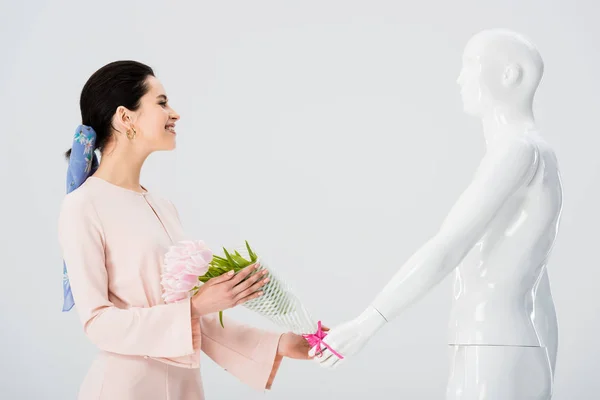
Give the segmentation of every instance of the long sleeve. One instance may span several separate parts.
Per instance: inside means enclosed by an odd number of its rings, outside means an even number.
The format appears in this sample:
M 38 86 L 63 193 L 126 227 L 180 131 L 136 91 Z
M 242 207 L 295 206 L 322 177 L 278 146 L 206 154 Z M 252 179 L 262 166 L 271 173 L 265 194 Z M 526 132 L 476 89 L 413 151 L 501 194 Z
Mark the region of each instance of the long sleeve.
M 168 304 L 164 304 L 148 307 L 132 307 L 125 309 L 116 307 L 109 299 L 108 293 L 109 281 L 105 260 L 106 249 L 103 228 L 93 203 L 80 191 L 75 191 L 65 197 L 62 206 L 59 219 L 59 240 L 77 310 L 87 336 L 100 349 L 117 354 L 172 358 L 194 354 L 194 344 L 199 340 L 194 340 L 192 332 L 191 305 L 189 300 Z M 195 329 L 195 335 L 200 333 Z
M 224 317 L 224 329 L 220 324 L 216 313 L 201 317 L 200 321 L 201 341 L 201 350 L 219 365 L 244 383 L 257 390 L 270 389 L 281 363 L 282 357 L 277 354 L 278 344 L 282 333 L 271 332 L 248 326 Z
M 283 357 L 276 354 L 281 334 L 262 330 L 238 323 L 224 317 L 225 328 L 221 327 L 217 313 L 200 317 L 194 321 L 193 327 L 194 333 L 194 345 L 196 346 L 196 335 L 200 335 L 200 347 L 202 351 L 220 366 L 244 383 L 257 390 L 270 389 L 279 369 Z M 169 200 L 170 206 L 179 223 L 182 224 L 179 213 L 175 205 Z

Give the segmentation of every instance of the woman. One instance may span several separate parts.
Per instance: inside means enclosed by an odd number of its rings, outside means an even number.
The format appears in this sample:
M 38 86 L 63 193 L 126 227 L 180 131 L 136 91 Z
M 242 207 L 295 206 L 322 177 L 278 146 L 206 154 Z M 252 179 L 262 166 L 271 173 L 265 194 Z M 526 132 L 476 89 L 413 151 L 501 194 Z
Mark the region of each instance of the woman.
M 175 149 L 175 125 L 180 117 L 169 105 L 166 93 L 150 67 L 134 61 L 120 61 L 108 64 L 93 74 L 82 90 L 80 101 L 83 125 L 77 130 L 73 148 L 83 146 L 84 164 L 78 167 L 75 159 L 70 165 L 69 172 L 85 172 L 81 182 L 69 181 L 68 193 L 62 204 L 59 219 L 59 240 L 66 268 L 67 303 L 71 294 L 87 336 L 101 351 L 88 373 L 79 391 L 79 399 L 160 400 L 196 400 L 204 398 L 199 368 L 201 351 L 243 382 L 259 390 L 270 389 L 283 356 L 308 360 L 309 346 L 302 336 L 264 331 L 227 320 L 222 328 L 215 313 L 243 303 L 260 295 L 260 289 L 266 282 L 263 275 L 257 274 L 244 281 L 256 266 L 251 266 L 234 275 L 225 275 L 209 280 L 192 299 L 166 304 L 162 301 L 160 280 L 163 256 L 172 243 L 186 239 L 177 211 L 171 202 L 148 191 L 139 181 L 142 165 L 151 152 Z M 93 149 L 98 149 L 102 156 L 98 166 Z

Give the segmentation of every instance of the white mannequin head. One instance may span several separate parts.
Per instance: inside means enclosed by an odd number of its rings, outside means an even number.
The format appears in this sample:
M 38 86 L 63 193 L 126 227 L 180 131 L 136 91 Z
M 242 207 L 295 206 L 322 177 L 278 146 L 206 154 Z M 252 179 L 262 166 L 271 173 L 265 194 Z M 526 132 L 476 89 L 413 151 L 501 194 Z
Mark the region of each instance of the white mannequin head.
M 499 110 L 506 112 L 516 111 L 531 113 L 531 109 L 534 95 L 542 77 L 544 68 L 543 61 L 538 51 L 528 40 L 518 33 L 506 30 L 495 29 L 482 31 L 473 36 L 466 45 L 463 56 L 463 65 L 458 79 L 465 112 L 472 115 L 482 116 L 494 114 Z

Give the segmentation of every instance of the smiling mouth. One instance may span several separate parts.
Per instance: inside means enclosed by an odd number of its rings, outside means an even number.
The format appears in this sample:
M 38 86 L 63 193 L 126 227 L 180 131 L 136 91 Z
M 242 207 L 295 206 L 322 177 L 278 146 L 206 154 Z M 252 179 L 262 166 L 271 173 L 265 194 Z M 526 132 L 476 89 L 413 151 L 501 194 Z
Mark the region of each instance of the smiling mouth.
M 166 124 L 165 129 L 168 131 L 174 134 L 176 134 L 175 127 L 175 125 L 167 125 Z

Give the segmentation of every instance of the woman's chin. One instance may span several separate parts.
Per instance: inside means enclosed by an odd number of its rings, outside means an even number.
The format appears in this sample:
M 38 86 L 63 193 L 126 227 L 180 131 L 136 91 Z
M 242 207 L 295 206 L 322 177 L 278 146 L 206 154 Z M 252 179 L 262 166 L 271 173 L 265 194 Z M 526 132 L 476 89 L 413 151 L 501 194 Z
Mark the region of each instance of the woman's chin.
M 176 147 L 176 141 L 174 137 L 173 137 L 162 141 L 158 147 L 157 145 L 157 150 L 160 151 L 167 151 L 174 150 Z
M 169 150 L 172 150 L 176 148 L 176 137 L 175 133 L 170 133 L 170 135 L 165 142 L 166 142 L 165 144 L 169 146 Z

